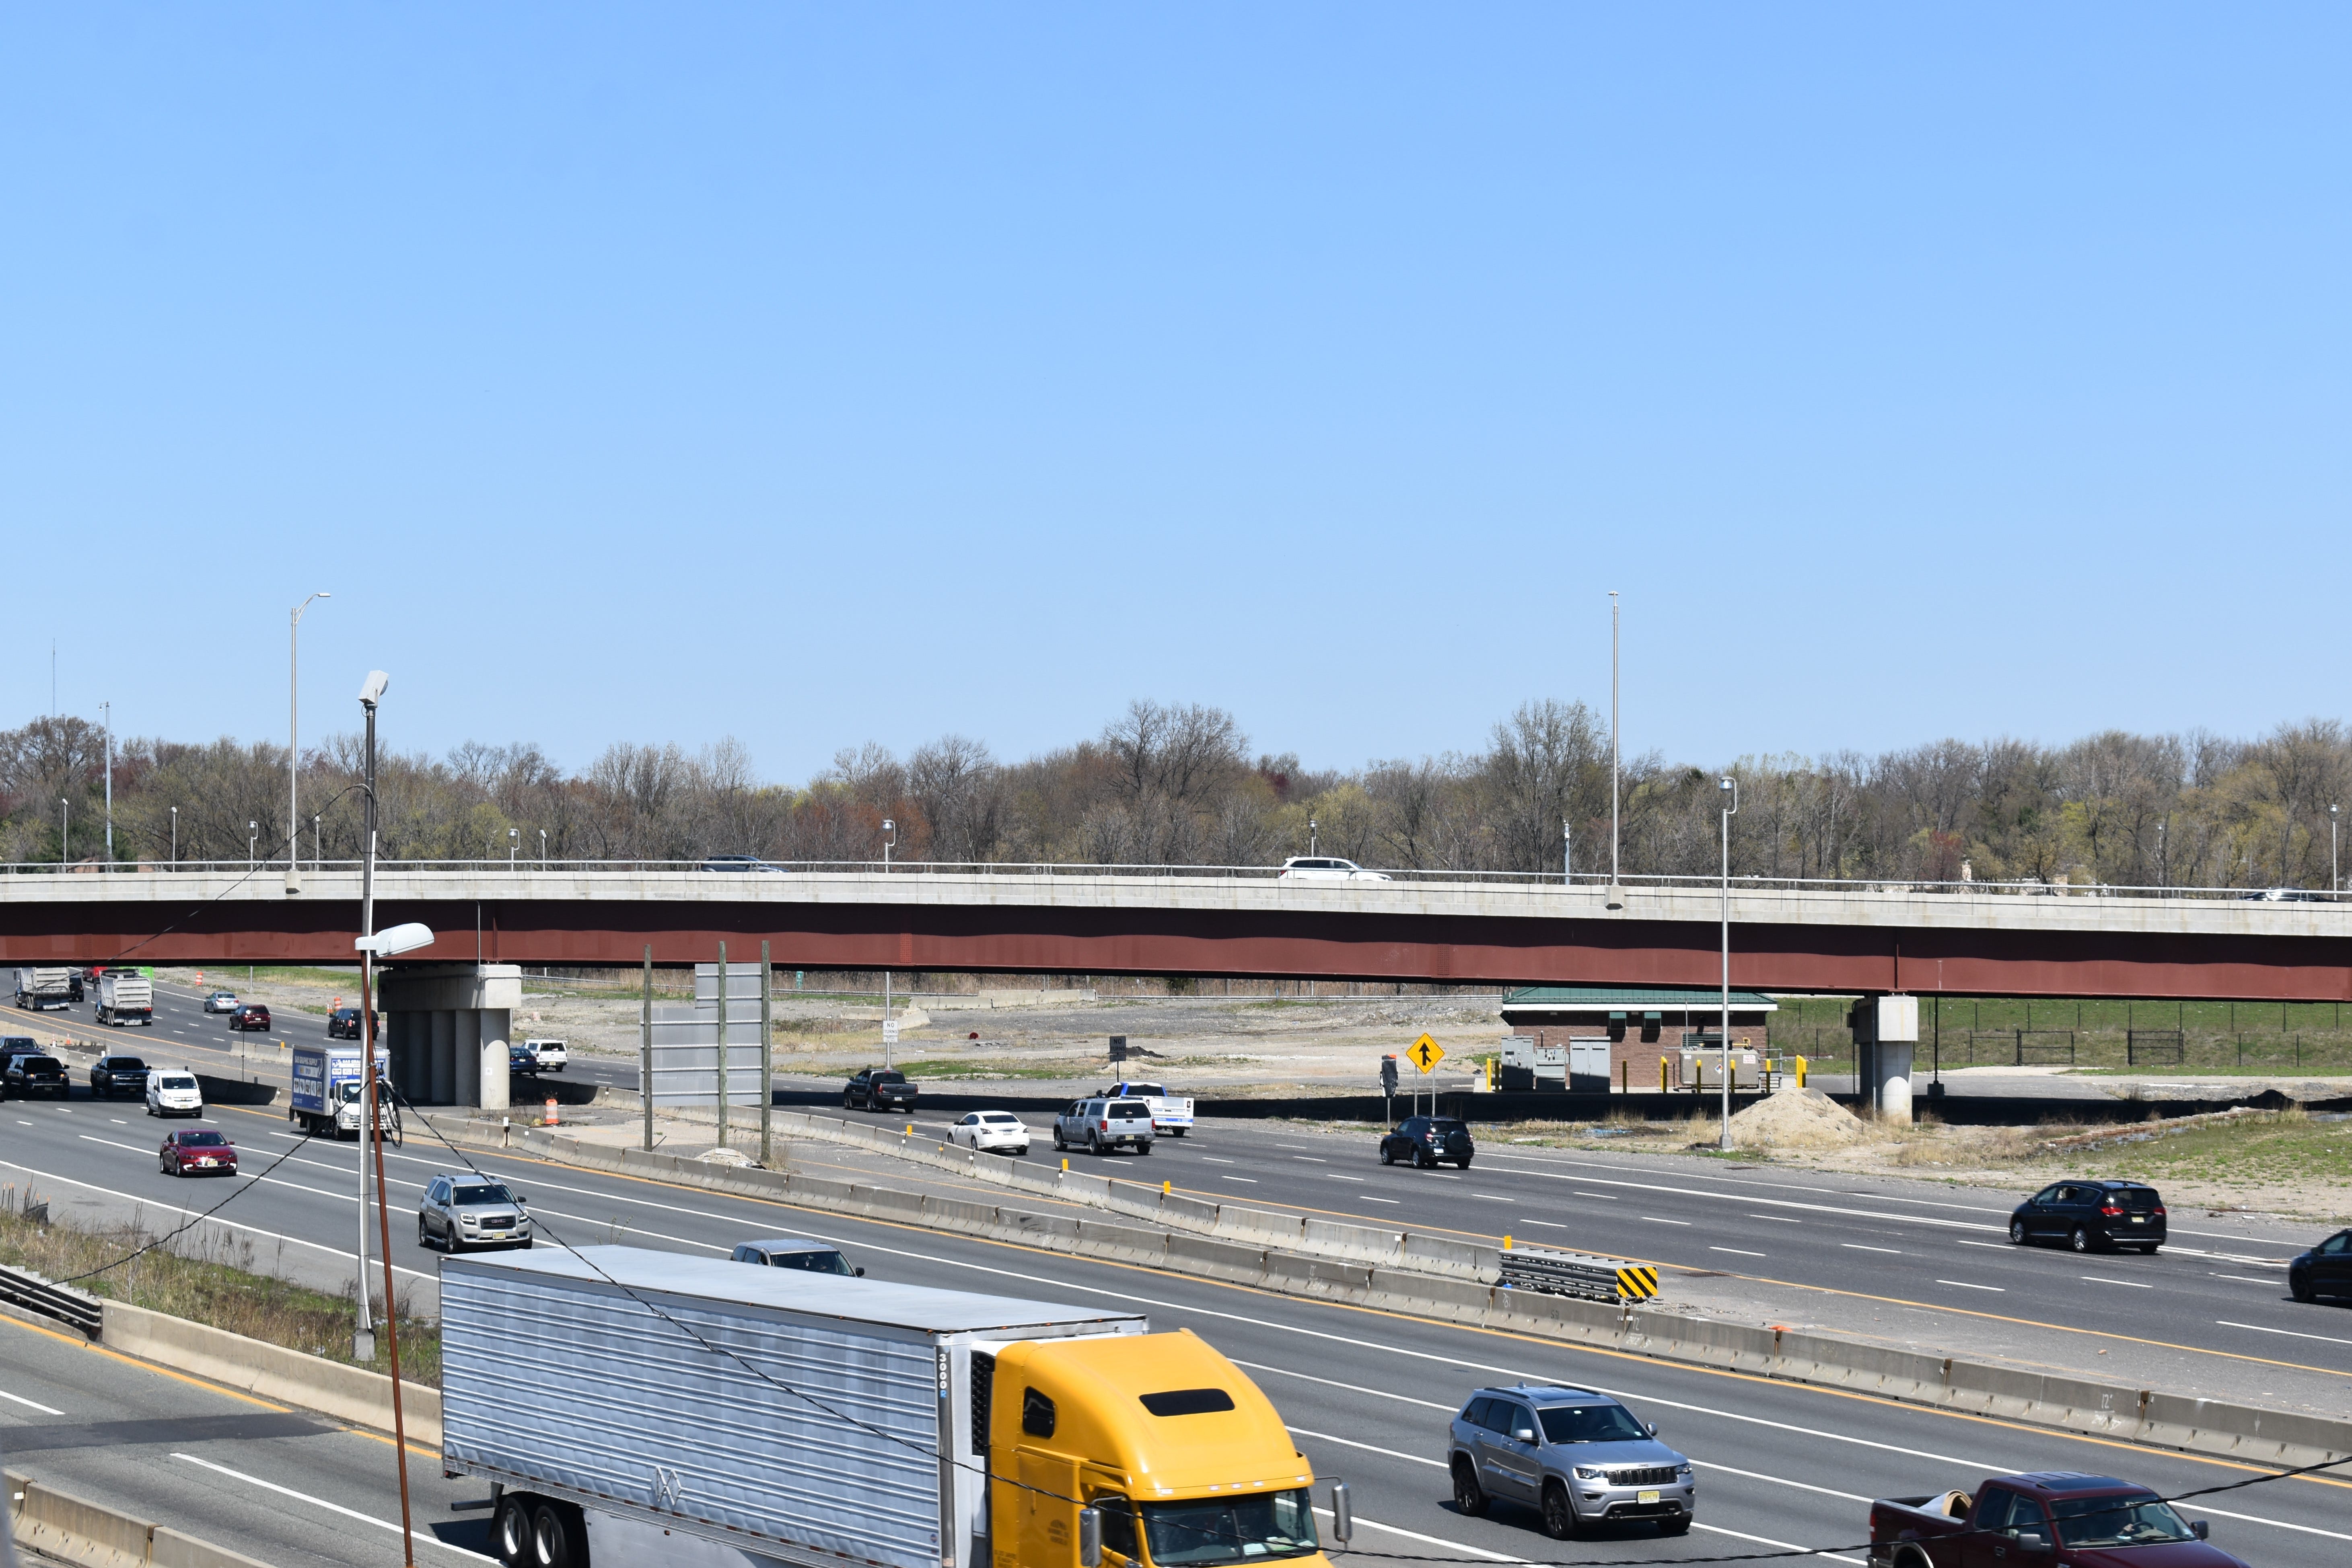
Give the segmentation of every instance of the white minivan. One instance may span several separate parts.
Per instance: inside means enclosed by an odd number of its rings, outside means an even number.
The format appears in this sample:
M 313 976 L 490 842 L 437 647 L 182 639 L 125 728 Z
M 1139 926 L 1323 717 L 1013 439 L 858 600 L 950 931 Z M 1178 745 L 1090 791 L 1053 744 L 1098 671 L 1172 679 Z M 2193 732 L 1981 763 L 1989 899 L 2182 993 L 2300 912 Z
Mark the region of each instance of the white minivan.
M 145 1099 L 147 1113 L 159 1116 L 203 1116 L 205 1109 L 200 1087 L 193 1072 L 184 1068 L 152 1071 L 148 1074 Z

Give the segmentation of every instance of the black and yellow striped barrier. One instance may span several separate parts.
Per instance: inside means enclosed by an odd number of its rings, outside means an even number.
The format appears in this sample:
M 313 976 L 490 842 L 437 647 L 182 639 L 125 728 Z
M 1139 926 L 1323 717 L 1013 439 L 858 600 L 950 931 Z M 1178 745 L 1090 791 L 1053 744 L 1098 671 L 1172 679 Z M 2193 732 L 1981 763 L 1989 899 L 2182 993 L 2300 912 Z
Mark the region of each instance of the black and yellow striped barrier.
M 1507 1288 L 1620 1303 L 1649 1301 L 1657 1295 L 1660 1282 L 1653 1267 L 1621 1260 L 1538 1248 L 1513 1247 L 1507 1237 L 1500 1256 L 1500 1284 Z

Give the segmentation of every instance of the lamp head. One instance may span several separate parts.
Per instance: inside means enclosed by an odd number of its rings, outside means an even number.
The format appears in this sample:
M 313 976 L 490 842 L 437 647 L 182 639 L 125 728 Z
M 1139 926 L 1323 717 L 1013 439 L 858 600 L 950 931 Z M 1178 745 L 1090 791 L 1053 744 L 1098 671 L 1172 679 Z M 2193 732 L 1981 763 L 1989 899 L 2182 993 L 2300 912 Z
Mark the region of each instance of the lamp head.
M 359 695 L 359 700 L 364 707 L 374 708 L 388 686 L 389 675 L 381 670 L 369 672 Z
M 354 950 L 372 953 L 378 957 L 389 957 L 431 945 L 436 939 L 435 932 L 422 924 L 411 922 L 394 926 L 372 936 L 354 939 Z

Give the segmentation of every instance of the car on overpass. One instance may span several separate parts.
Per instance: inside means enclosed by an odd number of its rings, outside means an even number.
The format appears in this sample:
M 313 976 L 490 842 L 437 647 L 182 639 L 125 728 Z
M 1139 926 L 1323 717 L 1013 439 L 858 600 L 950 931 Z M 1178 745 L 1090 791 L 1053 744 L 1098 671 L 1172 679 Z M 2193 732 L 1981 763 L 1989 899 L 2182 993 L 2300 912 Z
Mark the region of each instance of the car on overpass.
M 1331 857 L 1296 856 L 1287 858 L 1278 874 L 1278 880 L 1310 882 L 1389 882 L 1392 880 L 1388 874 L 1366 870 L 1350 861 Z
M 700 868 L 705 872 L 753 873 L 780 873 L 781 868 L 764 862 L 760 856 L 741 853 L 724 853 L 708 856 Z

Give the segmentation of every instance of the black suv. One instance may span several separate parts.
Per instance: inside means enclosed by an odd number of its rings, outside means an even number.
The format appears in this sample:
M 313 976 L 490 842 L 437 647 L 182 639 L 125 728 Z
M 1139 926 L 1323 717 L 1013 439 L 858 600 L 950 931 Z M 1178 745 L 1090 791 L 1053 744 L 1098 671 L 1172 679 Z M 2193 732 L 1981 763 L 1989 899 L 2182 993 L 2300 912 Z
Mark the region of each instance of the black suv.
M 69 1080 L 67 1070 L 60 1061 L 43 1053 L 20 1053 L 8 1057 L 5 1070 L 0 1070 L 0 1099 L 11 1096 L 26 1098 L 47 1093 L 64 1100 L 69 1096 Z
M 148 1066 L 138 1056 L 101 1056 L 88 1071 L 92 1097 L 111 1098 L 123 1094 L 143 1096 L 149 1071 Z
M 2127 1248 L 2153 1255 L 2166 1240 L 2166 1209 L 2158 1190 L 2143 1184 L 2120 1180 L 2080 1180 L 2052 1184 L 2019 1206 L 2011 1216 L 2009 1231 L 2011 1241 L 2022 1246 L 2038 1238 L 2063 1238 L 2076 1253 Z
M 1402 1161 L 1431 1169 L 1448 1160 L 1465 1170 L 1470 1167 L 1475 1150 L 1467 1124 L 1459 1119 L 1418 1115 L 1408 1117 L 1380 1141 L 1380 1159 L 1384 1166 Z
M 870 1068 L 856 1073 L 845 1085 L 844 1103 L 845 1108 L 876 1110 L 911 1109 L 917 1097 L 917 1086 L 897 1070 Z
M 328 1039 L 339 1039 L 360 1040 L 362 1032 L 362 1011 L 356 1008 L 341 1008 L 333 1010 L 329 1016 L 326 1030 Z
M 2294 1301 L 2305 1303 L 2326 1296 L 2352 1297 L 2352 1228 L 2337 1232 L 2291 1260 L 2287 1281 Z

